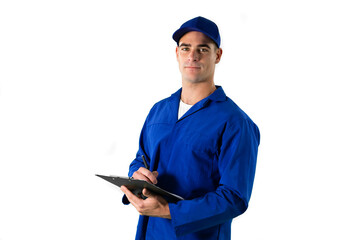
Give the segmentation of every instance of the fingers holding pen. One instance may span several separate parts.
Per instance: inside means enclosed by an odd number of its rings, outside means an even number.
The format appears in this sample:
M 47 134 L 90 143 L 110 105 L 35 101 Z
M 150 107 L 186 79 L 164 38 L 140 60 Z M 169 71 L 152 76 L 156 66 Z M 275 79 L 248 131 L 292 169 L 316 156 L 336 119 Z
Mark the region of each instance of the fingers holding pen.
M 152 173 L 155 177 L 156 179 L 158 177 L 159 173 L 157 171 L 153 171 Z
M 146 160 L 144 155 L 141 155 L 142 160 L 145 167 L 141 167 L 135 172 L 134 172 L 132 177 L 135 179 L 145 180 L 146 181 L 154 184 L 158 184 L 157 183 L 158 172 L 156 171 L 151 172 L 149 169 L 149 166 Z
M 154 171 L 152 172 L 147 169 L 143 167 L 140 167 L 138 170 L 133 173 L 132 177 L 135 179 L 145 180 L 146 181 L 155 184 L 157 184 L 158 171 Z

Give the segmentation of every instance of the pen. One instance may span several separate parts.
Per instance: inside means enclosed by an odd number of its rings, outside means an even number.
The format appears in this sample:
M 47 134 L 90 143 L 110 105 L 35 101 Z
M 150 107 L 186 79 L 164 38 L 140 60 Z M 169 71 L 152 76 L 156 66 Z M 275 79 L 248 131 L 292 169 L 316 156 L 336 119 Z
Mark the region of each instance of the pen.
M 143 155 L 141 155 L 142 159 L 146 169 L 149 169 L 149 167 L 145 159 L 145 156 Z

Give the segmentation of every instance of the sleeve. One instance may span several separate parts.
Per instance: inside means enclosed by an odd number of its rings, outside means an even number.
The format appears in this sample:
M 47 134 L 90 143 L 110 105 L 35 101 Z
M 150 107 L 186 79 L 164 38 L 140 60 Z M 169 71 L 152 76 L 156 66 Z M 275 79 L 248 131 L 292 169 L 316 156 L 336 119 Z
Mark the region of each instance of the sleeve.
M 169 203 L 172 222 L 176 235 L 179 236 L 198 231 L 224 223 L 245 212 L 247 208 L 251 193 L 254 179 L 258 147 L 260 140 L 260 134 L 257 126 L 251 120 L 235 125 L 226 127 L 222 135 L 218 165 L 220 176 L 219 184 L 216 190 L 201 197 L 190 200 L 186 200 L 175 203 Z

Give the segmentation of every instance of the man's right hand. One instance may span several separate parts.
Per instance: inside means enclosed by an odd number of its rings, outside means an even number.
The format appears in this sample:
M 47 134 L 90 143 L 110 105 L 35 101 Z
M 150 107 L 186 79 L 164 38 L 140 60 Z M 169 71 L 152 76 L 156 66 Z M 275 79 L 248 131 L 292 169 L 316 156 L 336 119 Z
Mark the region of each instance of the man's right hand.
M 133 173 L 132 177 L 135 179 L 144 180 L 148 182 L 153 184 L 157 184 L 158 171 L 154 171 L 152 172 L 147 169 L 143 167 L 140 167 L 138 170 Z

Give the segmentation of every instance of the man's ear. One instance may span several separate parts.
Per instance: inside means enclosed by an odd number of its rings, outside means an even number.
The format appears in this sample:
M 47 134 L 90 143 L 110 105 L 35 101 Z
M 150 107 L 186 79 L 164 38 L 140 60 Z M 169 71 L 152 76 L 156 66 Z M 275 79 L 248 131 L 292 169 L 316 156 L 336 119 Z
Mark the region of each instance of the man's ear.
M 178 61 L 179 56 L 179 47 L 177 45 L 176 50 L 176 58 L 178 62 L 179 60 Z
M 216 51 L 216 61 L 215 62 L 216 64 L 220 62 L 223 50 L 221 49 L 223 48 L 218 48 Z

